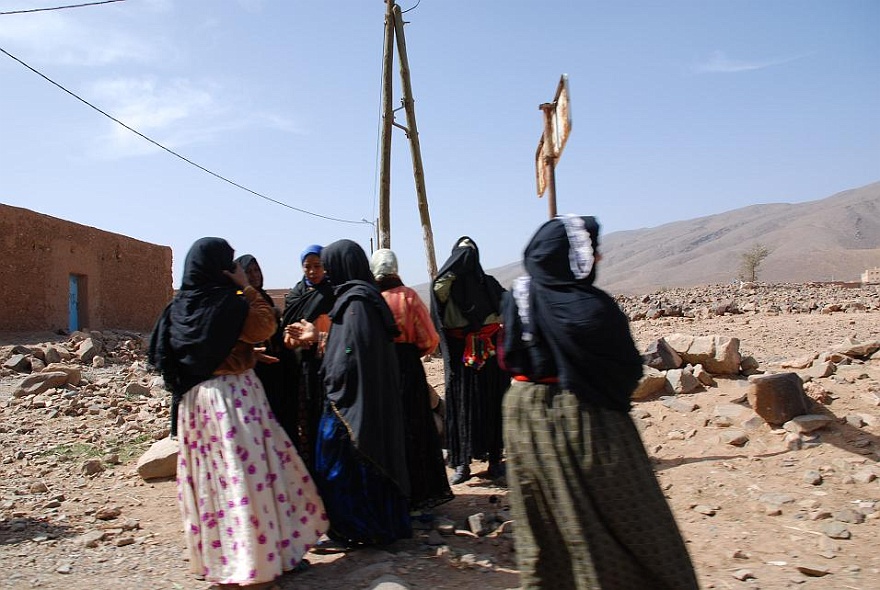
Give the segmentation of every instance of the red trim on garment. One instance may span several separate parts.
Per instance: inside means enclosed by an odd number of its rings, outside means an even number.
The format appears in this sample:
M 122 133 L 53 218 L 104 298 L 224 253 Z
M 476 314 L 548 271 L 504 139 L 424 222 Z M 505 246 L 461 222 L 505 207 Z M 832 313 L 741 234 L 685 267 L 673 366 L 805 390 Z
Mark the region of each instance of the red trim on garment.
M 533 382 L 543 384 L 559 384 L 559 377 L 549 377 L 536 380 L 533 380 L 524 375 L 514 375 L 513 378 L 515 381 L 524 382 Z

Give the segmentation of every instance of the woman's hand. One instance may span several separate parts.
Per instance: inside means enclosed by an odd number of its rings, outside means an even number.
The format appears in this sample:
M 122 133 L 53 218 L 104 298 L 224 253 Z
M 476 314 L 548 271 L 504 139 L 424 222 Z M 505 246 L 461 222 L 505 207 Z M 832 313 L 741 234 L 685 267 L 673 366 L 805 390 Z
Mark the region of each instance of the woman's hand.
M 274 356 L 266 354 L 266 347 L 265 346 L 261 347 L 255 347 L 254 349 L 255 355 L 257 362 L 268 364 L 273 364 L 278 363 L 280 359 Z
M 242 268 L 240 264 L 236 263 L 234 271 L 223 270 L 222 272 L 234 283 L 241 289 L 243 289 L 249 285 L 249 281 L 244 269 Z
M 285 334 L 285 339 L 289 336 L 292 340 L 297 340 L 301 342 L 306 342 L 313 343 L 317 342 L 319 335 L 318 331 L 313 323 L 303 319 L 297 322 L 287 325 L 284 330 Z

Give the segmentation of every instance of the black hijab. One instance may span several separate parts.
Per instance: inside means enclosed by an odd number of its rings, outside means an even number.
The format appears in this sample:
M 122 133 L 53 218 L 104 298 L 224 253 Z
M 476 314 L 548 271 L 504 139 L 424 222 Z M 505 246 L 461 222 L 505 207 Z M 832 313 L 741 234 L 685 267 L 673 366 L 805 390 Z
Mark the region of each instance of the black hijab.
M 324 248 L 321 255 L 322 263 L 333 286 L 336 301 L 330 313 L 331 320 L 343 313 L 350 300 L 357 298 L 365 301 L 375 308 L 391 340 L 399 334 L 396 322 L 391 311 L 375 283 L 366 254 L 358 244 L 351 240 L 343 239 L 335 242 Z
M 438 300 L 433 288 L 434 282 L 449 274 L 454 274 L 455 278 L 451 287 L 449 298 L 458 308 L 468 322 L 467 331 L 478 331 L 483 325 L 487 316 L 500 311 L 500 300 L 504 290 L 493 276 L 485 274 L 480 264 L 478 247 L 471 238 L 464 236 L 456 241 L 450 256 L 441 268 L 433 282 L 431 292 L 432 313 L 439 332 L 444 327 L 442 323 L 446 304 Z
M 246 271 L 251 264 L 254 263 L 259 264 L 255 257 L 250 254 L 245 254 L 235 259 L 234 262 L 238 264 Z M 252 285 L 271 306 L 274 307 L 274 301 L 270 295 L 265 290 L 262 285 L 258 286 Z
M 193 386 L 208 379 L 229 354 L 239 337 L 248 312 L 248 305 L 245 299 L 238 295 L 235 283 L 222 272 L 234 270 L 233 249 L 224 239 L 212 237 L 198 239 L 192 246 L 186 257 L 181 288 L 165 309 L 154 327 L 149 348 L 149 363 L 163 375 L 166 385 L 172 392 L 177 401 Z
M 329 314 L 332 324 L 321 369 L 326 396 L 344 423 L 358 452 L 392 479 L 405 494 L 410 491 L 404 449 L 402 404 L 396 355 L 393 339 L 399 332 L 391 311 L 374 283 L 368 260 L 362 248 L 352 240 L 340 240 L 327 246 L 321 253 L 322 262 L 335 288 L 336 303 Z
M 633 341 L 626 316 L 608 294 L 594 286 L 599 227 L 594 217 L 569 216 L 553 218 L 540 227 L 524 251 L 524 266 L 529 276 L 517 279 L 513 290 L 504 298 L 504 363 L 511 372 L 525 375 L 533 380 L 557 375 L 562 387 L 573 392 L 583 401 L 616 410 L 627 411 L 630 406 L 630 396 L 642 374 L 642 361 Z
M 288 292 L 285 297 L 285 306 L 282 318 L 282 327 L 303 319 L 312 322 L 318 317 L 324 314 L 328 314 L 334 305 L 335 299 L 329 278 L 326 273 L 321 283 L 313 284 L 305 276 L 292 288 Z M 311 245 L 299 255 L 303 265 L 307 256 L 312 255 L 320 256 L 323 249 L 317 245 Z

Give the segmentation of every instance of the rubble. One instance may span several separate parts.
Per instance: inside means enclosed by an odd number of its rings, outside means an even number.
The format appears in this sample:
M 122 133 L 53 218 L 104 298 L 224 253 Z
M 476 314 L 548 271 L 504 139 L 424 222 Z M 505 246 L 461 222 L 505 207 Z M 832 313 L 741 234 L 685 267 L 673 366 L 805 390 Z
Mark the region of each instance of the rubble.
M 823 576 L 837 587 L 880 587 L 880 418 L 880 287 L 851 289 L 832 286 L 755 284 L 743 289 L 732 285 L 665 291 L 622 302 L 647 365 L 631 411 L 689 547 L 702 587 L 728 587 L 736 579 L 773 589 Z M 139 334 L 112 330 L 75 333 L 51 342 L 9 342 L 0 348 L 0 556 L 11 573 L 0 577 L 0 588 L 35 587 L 70 590 L 114 587 L 207 589 L 209 584 L 192 579 L 183 553 L 174 479 L 176 443 L 168 438 L 170 396 L 145 364 L 146 338 Z M 280 588 L 322 589 L 332 579 L 363 588 L 389 574 L 410 587 L 516 587 L 514 529 L 504 486 L 480 477 L 475 464 L 476 477 L 454 488 L 456 499 L 434 510 L 435 517 L 408 542 L 398 543 L 393 550 L 366 549 L 341 555 L 308 556 L 321 567 L 281 579 Z M 764 417 L 753 385 L 778 379 L 801 389 L 795 410 Z M 442 397 L 442 360 L 427 359 L 426 372 Z

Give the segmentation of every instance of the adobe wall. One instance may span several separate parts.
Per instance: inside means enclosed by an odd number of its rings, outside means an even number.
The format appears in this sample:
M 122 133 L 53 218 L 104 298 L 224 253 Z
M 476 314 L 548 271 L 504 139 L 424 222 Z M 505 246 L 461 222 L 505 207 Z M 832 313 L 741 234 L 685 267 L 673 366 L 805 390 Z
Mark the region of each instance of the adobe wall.
M 68 328 L 69 275 L 79 275 L 80 307 L 80 330 L 124 329 L 145 332 L 150 330 L 164 307 L 173 296 L 172 277 L 172 252 L 170 247 L 152 244 L 16 207 L 0 204 L 0 331 L 51 331 Z

